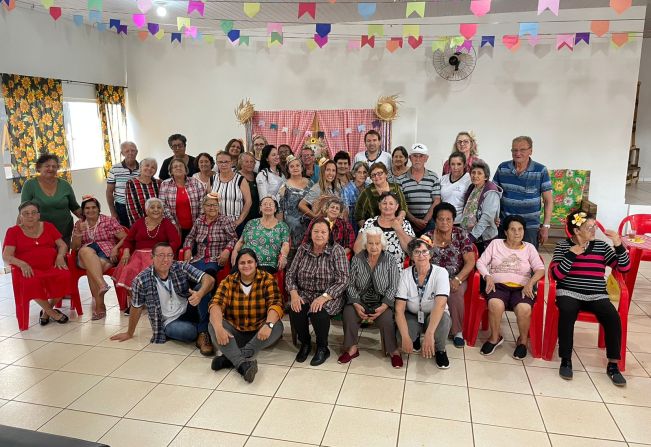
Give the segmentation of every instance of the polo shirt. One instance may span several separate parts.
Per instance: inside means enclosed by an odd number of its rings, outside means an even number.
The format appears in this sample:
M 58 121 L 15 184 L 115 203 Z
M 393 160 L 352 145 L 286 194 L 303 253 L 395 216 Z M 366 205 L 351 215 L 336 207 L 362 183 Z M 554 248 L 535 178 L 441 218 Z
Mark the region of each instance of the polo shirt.
M 121 204 L 126 204 L 126 184 L 129 180 L 139 176 L 139 165 L 136 161 L 136 167 L 133 171 L 127 167 L 124 161 L 120 163 L 112 166 L 107 176 L 107 184 L 115 184 L 114 201 Z
M 401 300 L 406 301 L 406 310 L 413 314 L 418 314 L 420 308 L 426 314 L 430 314 L 434 306 L 435 298 L 440 295 L 447 297 L 449 296 L 450 288 L 449 276 L 447 270 L 441 267 L 432 264 L 432 271 L 426 283 L 422 299 L 419 298 L 418 287 L 414 280 L 412 271 L 414 265 L 402 271 L 398 288 L 396 295 L 396 300 Z M 446 303 L 445 312 L 449 314 L 449 310 Z
M 409 212 L 417 218 L 423 218 L 427 213 L 432 204 L 437 197 L 440 197 L 441 187 L 440 181 L 437 175 L 433 172 L 426 169 L 423 177 L 419 183 L 412 177 L 410 168 L 404 175 L 397 178 L 396 181 L 401 186 L 407 205 Z
M 509 215 L 519 215 L 524 218 L 528 228 L 540 228 L 541 203 L 542 193 L 553 189 L 548 171 L 545 166 L 530 159 L 527 169 L 520 174 L 516 172 L 515 166 L 512 160 L 501 163 L 494 174 L 493 182 L 503 189 L 500 215 L 502 219 Z

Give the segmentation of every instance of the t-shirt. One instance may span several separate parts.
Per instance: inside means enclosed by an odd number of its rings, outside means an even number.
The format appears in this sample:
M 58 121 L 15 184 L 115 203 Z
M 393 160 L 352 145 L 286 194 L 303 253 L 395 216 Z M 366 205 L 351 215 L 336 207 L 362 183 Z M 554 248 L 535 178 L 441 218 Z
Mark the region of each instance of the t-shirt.
M 6 233 L 3 246 L 11 246 L 15 247 L 14 256 L 19 259 L 29 264 L 33 269 L 42 270 L 51 269 L 54 263 L 57 253 L 55 241 L 61 238 L 61 235 L 54 225 L 48 222 L 43 222 L 43 232 L 36 238 L 32 238 L 25 235 L 21 227 L 17 225 L 9 228 Z
M 470 175 L 466 172 L 462 177 L 453 182 L 450 179 L 450 174 L 445 175 L 441 178 L 440 187 L 440 191 L 441 201 L 451 203 L 455 208 L 457 213 L 455 223 L 459 223 L 461 220 L 462 214 L 464 207 L 464 201 L 466 192 L 471 183 Z
M 397 178 L 397 182 L 400 184 L 406 201 L 409 212 L 415 217 L 420 219 L 424 217 L 427 213 L 435 199 L 441 195 L 441 184 L 437 175 L 433 172 L 426 169 L 422 179 L 418 183 L 412 176 L 411 169 L 403 175 Z
M 379 155 L 375 160 L 371 161 L 368 159 L 368 155 L 367 151 L 361 151 L 356 154 L 354 160 L 353 165 L 358 162 L 361 161 L 367 164 L 369 168 L 374 163 L 378 162 L 382 162 L 386 167 L 390 173 L 391 167 L 392 162 L 390 153 L 385 151 L 379 151 Z
M 495 283 L 500 283 L 515 286 L 525 286 L 531 278 L 531 272 L 546 268 L 541 260 L 537 251 L 531 243 L 524 242 L 522 247 L 518 249 L 512 249 L 507 247 L 503 239 L 495 239 L 488 246 L 477 262 L 477 269 L 482 276 L 491 274 Z
M 49 196 L 43 192 L 36 178 L 29 180 L 25 183 L 21 192 L 21 202 L 32 201 L 39 204 L 41 220 L 49 222 L 53 224 L 61 234 L 64 240 L 69 240 L 72 233 L 73 225 L 72 213 L 80 208 L 71 185 L 65 180 L 61 179 L 57 179 L 57 187 L 53 196 Z
M 188 301 L 179 298 L 174 289 L 171 281 L 169 277 L 164 281 L 157 277 L 156 278 L 156 285 L 161 309 L 163 324 L 165 326 L 174 321 L 184 314 L 187 308 Z
M 139 165 L 136 161 L 136 168 L 133 170 L 129 169 L 123 160 L 121 163 L 112 166 L 107 176 L 107 184 L 115 184 L 114 196 L 114 200 L 116 203 L 125 204 L 126 202 L 125 190 L 126 184 L 129 180 L 139 176 L 140 172 L 139 169 Z
M 250 248 L 255 252 L 258 258 L 258 265 L 261 266 L 277 267 L 280 251 L 283 243 L 289 242 L 290 231 L 288 225 L 284 222 L 278 222 L 274 228 L 270 229 L 263 226 L 260 219 L 255 219 L 248 222 L 245 227 L 242 234 L 242 238 L 244 242 L 243 248 Z
M 418 285 L 414 281 L 413 265 L 401 272 L 400 282 L 396 296 L 396 300 L 402 300 L 407 302 L 406 305 L 407 311 L 413 314 L 417 314 L 421 310 L 426 314 L 430 314 L 434 306 L 436 296 L 443 296 L 448 297 L 450 290 L 449 278 L 446 270 L 435 265 L 431 265 L 432 270 L 425 284 L 424 291 L 421 299 L 418 292 Z M 446 303 L 445 312 L 450 313 Z

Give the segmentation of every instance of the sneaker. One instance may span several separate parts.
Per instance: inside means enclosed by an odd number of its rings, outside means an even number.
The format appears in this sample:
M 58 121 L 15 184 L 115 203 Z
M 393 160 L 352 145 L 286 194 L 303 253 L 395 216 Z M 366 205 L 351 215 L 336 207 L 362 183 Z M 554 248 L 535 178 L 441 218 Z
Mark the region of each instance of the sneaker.
M 610 378 L 614 385 L 622 387 L 626 385 L 626 380 L 619 370 L 617 363 L 613 362 L 609 362 L 607 366 L 606 372 L 609 378 Z
M 421 349 L 421 347 L 420 336 L 413 341 L 413 352 L 415 353 L 419 353 Z
M 251 361 L 246 361 L 241 364 L 237 369 L 238 373 L 240 373 L 246 382 L 252 383 L 258 370 L 256 359 Z
M 455 336 L 453 339 L 453 344 L 455 348 L 462 348 L 465 346 L 465 342 L 463 338 L 458 336 Z
M 438 368 L 441 369 L 448 369 L 450 365 L 449 360 L 445 351 L 436 351 L 435 354 L 435 360 Z
M 524 344 L 517 344 L 517 345 L 513 353 L 513 358 L 517 360 L 523 360 L 527 355 L 527 346 Z
M 392 367 L 398 369 L 403 367 L 403 361 L 401 356 L 399 355 L 401 354 L 391 355 L 391 361 Z
M 561 363 L 559 370 L 559 374 L 563 379 L 568 380 L 572 380 L 573 378 L 572 363 L 571 359 L 567 358 L 562 358 Z
M 125 310 L 124 309 L 124 314 L 125 316 L 129 316 L 130 314 L 130 306 L 127 306 Z
M 497 343 L 492 343 L 488 341 L 485 342 L 482 346 L 480 353 L 485 356 L 492 355 L 497 347 L 501 345 L 502 344 L 504 340 L 502 336 L 500 336 L 499 341 L 498 339 Z
M 223 355 L 219 355 L 214 357 L 211 363 L 211 369 L 215 371 L 218 371 L 222 369 L 228 368 L 232 368 L 234 366 L 233 365 L 229 359 Z
M 202 332 L 198 334 L 196 342 L 196 346 L 200 351 L 201 354 L 205 356 L 210 356 L 214 355 L 214 347 L 211 341 L 210 336 L 208 332 Z

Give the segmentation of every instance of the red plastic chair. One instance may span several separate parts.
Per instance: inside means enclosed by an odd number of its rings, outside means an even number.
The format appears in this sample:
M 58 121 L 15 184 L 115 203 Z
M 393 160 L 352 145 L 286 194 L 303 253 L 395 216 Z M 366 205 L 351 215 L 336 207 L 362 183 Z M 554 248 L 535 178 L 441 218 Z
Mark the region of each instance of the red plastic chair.
M 552 275 L 552 269 L 555 264 L 551 264 L 548 270 L 549 289 L 548 296 L 547 313 L 545 321 L 543 348 L 543 359 L 549 361 L 552 359 L 557 342 L 558 336 L 558 327 L 559 313 L 558 308 L 555 303 L 556 293 L 556 282 Z M 620 317 L 622 329 L 621 346 L 621 358 L 619 362 L 619 367 L 621 371 L 625 371 L 628 314 L 630 305 L 630 297 L 623 276 L 620 272 L 613 270 L 612 273 L 617 281 L 620 289 L 620 297 L 618 311 Z M 593 313 L 587 312 L 580 312 L 576 321 L 599 323 Z M 605 348 L 605 338 L 603 328 L 600 324 L 599 330 L 598 343 L 599 348 Z
M 462 326 L 462 332 L 466 338 L 467 337 L 472 326 L 472 315 L 471 310 L 472 296 L 480 291 L 479 279 L 475 277 L 478 275 L 475 267 L 473 265 L 473 269 L 470 273 L 467 279 L 467 287 L 464 296 L 464 316 Z M 479 256 L 477 248 L 474 244 L 472 244 L 475 261 L 475 265 Z
M 476 272 L 473 279 L 474 288 L 476 292 L 472 294 L 470 307 L 466 309 L 466 313 L 470 314 L 470 319 L 469 328 L 466 337 L 468 346 L 474 346 L 476 342 L 481 324 L 485 331 L 488 327 L 488 313 L 486 295 L 480 290 L 480 273 Z M 529 331 L 529 335 L 532 357 L 539 358 L 542 356 L 543 346 L 544 292 L 545 282 L 544 277 L 538 281 L 536 297 L 532 310 L 531 321 Z
M 626 224 L 629 224 L 631 231 L 635 231 L 636 234 L 642 234 L 651 233 L 651 214 L 634 214 L 626 217 L 622 220 L 618 228 L 618 232 L 620 236 L 624 236 L 623 231 Z M 651 253 L 643 254 L 641 258 L 642 261 L 651 261 Z

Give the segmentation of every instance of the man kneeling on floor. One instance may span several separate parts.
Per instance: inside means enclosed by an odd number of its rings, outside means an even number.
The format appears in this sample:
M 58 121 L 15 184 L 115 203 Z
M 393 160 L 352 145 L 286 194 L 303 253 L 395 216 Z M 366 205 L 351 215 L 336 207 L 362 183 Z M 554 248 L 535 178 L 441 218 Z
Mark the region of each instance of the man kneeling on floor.
M 204 355 L 212 355 L 214 351 L 208 335 L 208 304 L 211 298 L 209 293 L 214 285 L 213 277 L 187 263 L 174 261 L 174 252 L 168 243 L 162 242 L 155 245 L 152 249 L 153 265 L 147 268 L 137 275 L 132 284 L 132 297 L 130 318 L 127 332 L 117 334 L 111 337 L 112 340 L 124 341 L 132 338 L 141 314 L 143 305 L 147 305 L 147 310 L 153 333 L 151 343 L 165 343 L 167 338 L 187 342 L 195 342 Z M 197 283 L 198 290 L 190 290 L 190 281 Z
M 258 370 L 255 355 L 261 350 L 274 344 L 283 335 L 283 325 L 281 319 L 283 315 L 282 297 L 274 276 L 258 268 L 257 256 L 253 250 L 246 248 L 239 251 L 235 261 L 238 270 L 222 280 L 210 304 L 210 332 L 213 342 L 217 342 L 223 355 L 214 357 L 211 368 L 216 371 L 234 366 L 247 382 L 252 383 Z

